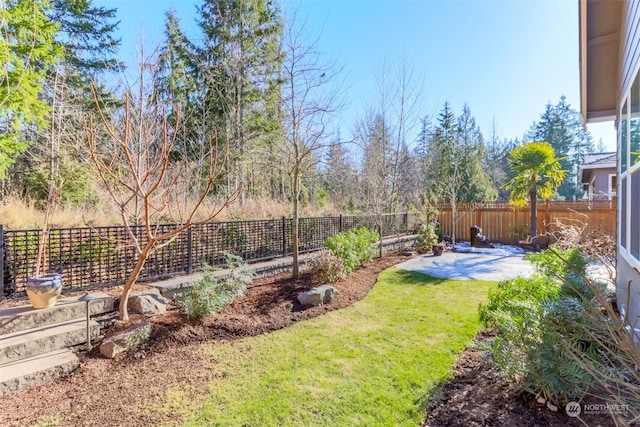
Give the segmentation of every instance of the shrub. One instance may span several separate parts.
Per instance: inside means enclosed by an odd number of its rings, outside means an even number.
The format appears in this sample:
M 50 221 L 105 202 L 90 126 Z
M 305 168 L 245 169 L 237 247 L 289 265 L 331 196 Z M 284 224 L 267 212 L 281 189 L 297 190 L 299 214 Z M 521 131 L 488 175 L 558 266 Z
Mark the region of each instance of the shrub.
M 427 207 L 426 213 L 421 214 L 420 217 L 421 224 L 417 233 L 416 242 L 419 248 L 424 249 L 430 249 L 440 241 L 442 240 L 441 234 L 438 234 L 437 225 L 437 216 L 439 212 L 435 208 Z
M 343 271 L 344 275 L 348 275 L 354 270 L 372 259 L 375 254 L 375 249 L 372 245 L 378 240 L 379 236 L 377 232 L 369 230 L 365 227 L 361 227 L 337 234 L 328 238 L 326 244 L 333 254 L 342 259 L 344 264 Z
M 189 318 L 199 319 L 207 315 L 213 314 L 219 311 L 235 299 L 243 295 L 246 291 L 246 286 L 252 281 L 254 272 L 248 266 L 240 257 L 225 252 L 224 256 L 227 265 L 230 270 L 230 274 L 224 278 L 217 278 L 212 275 L 215 269 L 205 266 L 203 279 L 190 286 L 183 292 L 179 294 L 176 299 L 176 304 L 182 313 Z
M 554 245 L 548 250 L 542 251 L 538 253 L 531 253 L 527 255 L 527 259 L 535 264 L 538 274 L 556 282 L 561 284 L 561 289 L 560 296 L 567 297 L 575 297 L 587 300 L 592 300 L 595 296 L 593 289 L 587 284 L 586 272 L 589 261 L 581 247 L 576 247 L 565 249 Z M 595 284 L 601 293 L 606 293 L 606 284 Z
M 334 283 L 345 277 L 343 272 L 344 266 L 343 260 L 335 255 L 330 251 L 324 250 L 317 255 L 309 259 L 308 263 L 310 270 L 312 282 L 317 283 Z
M 577 270 L 580 274 L 585 274 L 588 262 L 581 248 L 577 247 L 565 250 L 553 247 L 553 250 L 546 250 L 539 252 L 534 252 L 526 254 L 526 259 L 534 264 L 539 275 L 546 276 L 555 280 L 562 281 L 568 274 L 573 273 Z M 569 264 L 561 259 L 563 258 L 569 262 Z
M 560 284 L 541 277 L 531 278 L 518 277 L 518 278 L 506 280 L 499 283 L 497 289 L 493 290 L 489 292 L 489 303 L 479 305 L 479 317 L 486 327 L 496 327 L 499 329 L 506 315 L 523 321 L 528 316 L 535 306 L 547 301 L 551 301 L 557 298 L 560 291 Z
M 539 274 L 532 278 L 519 278 L 501 282 L 496 290 L 490 293 L 488 304 L 479 306 L 480 319 L 488 326 L 496 328 L 500 335 L 494 342 L 491 350 L 495 361 L 506 375 L 518 381 L 521 388 L 555 403 L 565 405 L 569 400 L 580 400 L 594 383 L 593 377 L 581 365 L 577 353 L 596 359 L 600 358 L 599 347 L 593 338 L 594 323 L 588 318 L 597 319 L 597 323 L 605 321 L 593 299 L 595 294 L 588 285 L 585 275 L 587 261 L 579 247 L 565 250 L 557 248 L 528 257 L 536 264 Z

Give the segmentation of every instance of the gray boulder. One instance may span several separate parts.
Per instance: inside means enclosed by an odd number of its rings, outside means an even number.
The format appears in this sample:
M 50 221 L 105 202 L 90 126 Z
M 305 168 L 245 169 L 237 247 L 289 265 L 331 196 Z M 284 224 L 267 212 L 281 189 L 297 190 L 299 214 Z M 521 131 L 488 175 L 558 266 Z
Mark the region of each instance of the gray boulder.
M 129 311 L 133 313 L 148 315 L 162 314 L 166 312 L 166 308 L 167 300 L 158 293 L 154 293 L 153 292 L 139 295 L 135 295 L 129 298 Z
M 100 353 L 106 357 L 113 359 L 119 354 L 128 350 L 136 347 L 149 340 L 152 332 L 152 325 L 148 322 L 142 322 L 144 323 L 133 324 L 130 328 L 103 341 L 100 346 Z
M 334 297 L 338 294 L 338 291 L 334 288 L 328 285 L 322 285 L 311 289 L 297 296 L 298 301 L 303 305 L 319 306 L 330 303 Z

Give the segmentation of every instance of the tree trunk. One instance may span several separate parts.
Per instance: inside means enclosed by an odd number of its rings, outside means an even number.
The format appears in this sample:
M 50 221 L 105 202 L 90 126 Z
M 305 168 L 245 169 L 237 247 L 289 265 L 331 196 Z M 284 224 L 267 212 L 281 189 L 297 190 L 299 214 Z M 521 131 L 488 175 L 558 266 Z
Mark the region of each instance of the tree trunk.
M 119 319 L 125 322 L 129 321 L 128 310 L 128 300 L 133 285 L 137 280 L 151 251 L 156 244 L 156 240 L 151 240 L 142 250 L 142 252 L 138 255 L 138 259 L 135 266 L 126 283 L 120 298 L 119 309 Z
M 452 223 L 451 240 L 452 244 L 455 248 L 456 242 L 456 238 L 457 216 L 457 205 L 454 199 L 453 198 L 450 202 L 451 207 Z
M 532 242 L 536 242 L 537 230 L 537 190 L 532 190 L 529 194 L 530 199 L 531 211 L 530 222 L 531 220 L 530 229 L 530 238 Z
M 293 182 L 293 208 L 292 231 L 292 255 L 293 259 L 292 266 L 292 276 L 295 280 L 299 278 L 299 244 L 298 240 L 299 222 L 299 178 L 296 173 Z

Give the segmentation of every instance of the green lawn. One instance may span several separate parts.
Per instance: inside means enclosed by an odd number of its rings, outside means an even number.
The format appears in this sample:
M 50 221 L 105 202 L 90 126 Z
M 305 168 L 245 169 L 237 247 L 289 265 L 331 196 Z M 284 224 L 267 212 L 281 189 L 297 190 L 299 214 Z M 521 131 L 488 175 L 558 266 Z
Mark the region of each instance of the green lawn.
M 195 408 L 185 402 L 182 393 L 168 390 L 164 410 L 183 409 L 186 425 L 271 426 L 289 425 L 304 426 L 375 426 L 419 425 L 424 416 L 424 406 L 438 386 L 451 375 L 451 368 L 458 354 L 472 339 L 480 326 L 477 316 L 477 305 L 486 300 L 488 290 L 495 282 L 439 280 L 417 273 L 392 268 L 382 273 L 376 286 L 366 298 L 347 309 L 332 312 L 273 333 L 224 345 L 217 344 L 204 347 L 206 353 L 214 362 L 214 380 L 202 394 L 201 404 Z

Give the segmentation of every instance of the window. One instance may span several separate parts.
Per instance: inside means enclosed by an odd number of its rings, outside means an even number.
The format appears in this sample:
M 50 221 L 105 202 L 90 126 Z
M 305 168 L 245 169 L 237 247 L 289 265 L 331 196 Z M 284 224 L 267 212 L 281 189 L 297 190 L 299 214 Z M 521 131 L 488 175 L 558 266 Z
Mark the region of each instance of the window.
M 630 147 L 629 156 L 629 169 L 633 168 L 640 160 L 640 73 L 638 73 L 635 79 L 631 90 L 630 97 L 631 104 L 630 109 L 630 134 L 629 143 Z
M 619 232 L 618 237 L 621 255 L 634 265 L 640 268 L 640 73 L 637 73 L 633 81 L 631 89 L 623 100 L 620 112 L 618 133 L 619 137 L 619 167 L 620 191 L 618 195 L 619 203 Z M 615 190 L 616 180 L 612 175 L 610 179 L 610 189 Z
M 609 178 L 608 199 L 610 200 L 615 199 L 617 192 L 617 176 L 614 174 L 609 174 Z

